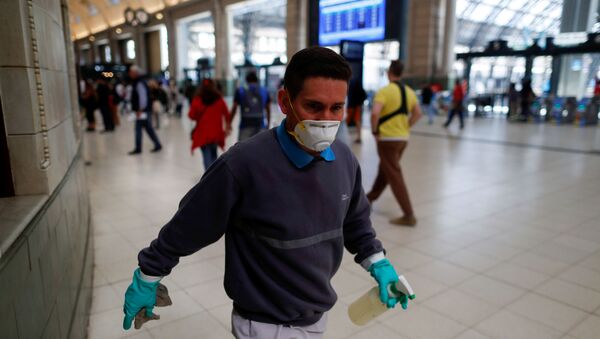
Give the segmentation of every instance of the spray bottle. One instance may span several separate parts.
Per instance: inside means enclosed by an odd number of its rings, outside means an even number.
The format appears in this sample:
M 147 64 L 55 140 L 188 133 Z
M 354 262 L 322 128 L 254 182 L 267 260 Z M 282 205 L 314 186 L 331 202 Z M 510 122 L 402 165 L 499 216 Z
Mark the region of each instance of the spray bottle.
M 379 287 L 375 286 L 350 305 L 348 309 L 348 315 L 353 323 L 360 326 L 364 325 L 388 310 L 387 306 L 380 301 L 379 294 Z M 405 295 L 411 300 L 415 299 L 415 295 L 410 285 L 404 276 L 400 274 L 398 282 L 394 286 L 396 291 Z M 398 295 L 390 290 L 387 291 L 391 295 Z

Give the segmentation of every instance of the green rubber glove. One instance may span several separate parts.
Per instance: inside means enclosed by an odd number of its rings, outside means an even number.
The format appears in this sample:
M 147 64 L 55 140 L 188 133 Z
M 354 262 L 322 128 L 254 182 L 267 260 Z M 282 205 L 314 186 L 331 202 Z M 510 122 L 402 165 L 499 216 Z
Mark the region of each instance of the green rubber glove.
M 143 280 L 140 275 L 140 270 L 138 267 L 134 272 L 134 273 L 132 282 L 126 290 L 123 310 L 125 315 L 123 322 L 123 329 L 129 329 L 137 313 L 143 308 L 145 308 L 147 317 L 152 317 L 153 313 L 152 311 L 156 303 L 156 291 L 160 281 L 152 282 L 148 282 Z
M 396 289 L 395 285 L 399 280 L 398 275 L 388 259 L 383 259 L 371 265 L 368 270 L 373 278 L 376 280 L 379 286 L 380 300 L 384 304 L 389 308 L 394 308 L 397 303 L 400 302 L 403 309 L 406 309 L 408 304 L 408 297 Z M 392 296 L 388 291 L 391 284 Z

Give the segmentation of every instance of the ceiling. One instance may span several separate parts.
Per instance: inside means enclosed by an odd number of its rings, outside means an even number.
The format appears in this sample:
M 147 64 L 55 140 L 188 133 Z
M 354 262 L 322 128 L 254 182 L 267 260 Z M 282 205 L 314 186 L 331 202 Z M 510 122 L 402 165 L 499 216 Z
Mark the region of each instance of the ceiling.
M 134 9 L 143 8 L 149 13 L 153 13 L 161 10 L 167 7 L 175 5 L 186 0 L 68 0 L 70 25 L 72 38 L 77 39 L 102 31 L 110 27 L 118 26 L 124 22 L 124 11 L 128 6 Z
M 559 33 L 562 12 L 563 0 L 456 0 L 456 14 L 458 23 L 456 41 L 458 45 L 469 47 L 485 47 L 490 40 L 503 39 L 514 45 L 527 45 L 531 43 L 530 39 L 542 36 L 553 36 Z

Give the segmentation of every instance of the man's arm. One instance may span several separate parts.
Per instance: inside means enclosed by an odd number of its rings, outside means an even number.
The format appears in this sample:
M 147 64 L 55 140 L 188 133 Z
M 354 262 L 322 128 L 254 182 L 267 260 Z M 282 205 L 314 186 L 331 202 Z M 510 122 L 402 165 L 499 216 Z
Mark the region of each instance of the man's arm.
M 375 101 L 372 108 L 371 113 L 371 127 L 372 133 L 373 135 L 377 135 L 379 134 L 378 130 L 379 118 L 381 111 L 383 107 L 383 103 L 382 103 Z
M 136 88 L 138 95 L 138 112 L 136 112 L 136 114 L 138 118 L 141 116 L 141 112 L 145 112 L 148 104 L 148 96 L 149 96 L 147 88 L 143 85 L 141 81 L 139 81 L 136 86 L 138 88 Z
M 410 115 L 409 120 L 409 126 L 412 127 L 422 116 L 422 112 L 420 106 L 417 101 Z
M 157 238 L 146 248 L 141 251 L 138 256 L 139 265 L 142 273 L 149 276 L 163 276 L 168 275 L 173 267 L 177 265 L 180 257 L 189 255 L 215 242 L 225 233 L 230 217 L 230 213 L 240 194 L 240 189 L 227 164 L 221 156 L 211 167 L 198 184 L 189 191 L 181 201 L 178 210 L 174 216 L 161 230 Z

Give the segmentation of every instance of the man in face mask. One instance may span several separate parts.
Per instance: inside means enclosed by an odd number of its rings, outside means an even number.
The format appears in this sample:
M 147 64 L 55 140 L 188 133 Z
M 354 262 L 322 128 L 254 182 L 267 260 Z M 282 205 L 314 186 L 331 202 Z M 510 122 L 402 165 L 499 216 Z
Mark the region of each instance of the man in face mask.
M 349 65 L 336 53 L 326 48 L 312 47 L 297 52 L 290 61 L 284 77 L 285 88 L 278 92 L 279 107 L 287 117 L 279 126 L 236 144 L 213 163 L 196 186 L 183 198 L 175 215 L 162 229 L 151 245 L 140 252 L 132 283 L 126 291 L 123 328 L 128 329 L 135 315 L 144 308 L 147 316 L 152 317 L 158 281 L 171 272 L 181 256 L 189 255 L 215 242 L 225 234 L 225 268 L 224 285 L 228 296 L 233 300 L 232 331 L 236 338 L 322 338 L 327 324 L 327 313 L 336 302 L 337 296 L 330 283 L 341 263 L 344 248 L 354 255 L 354 260 L 373 276 L 380 288 L 380 301 L 392 309 L 398 302 L 406 309 L 408 300 L 405 295 L 388 293 L 390 287 L 399 281 L 397 272 L 385 257 L 382 243 L 377 240 L 369 219 L 370 207 L 362 188 L 360 166 L 347 146 L 334 140 L 343 112 L 348 83 L 351 73 Z

